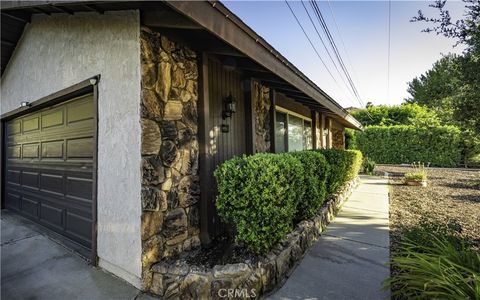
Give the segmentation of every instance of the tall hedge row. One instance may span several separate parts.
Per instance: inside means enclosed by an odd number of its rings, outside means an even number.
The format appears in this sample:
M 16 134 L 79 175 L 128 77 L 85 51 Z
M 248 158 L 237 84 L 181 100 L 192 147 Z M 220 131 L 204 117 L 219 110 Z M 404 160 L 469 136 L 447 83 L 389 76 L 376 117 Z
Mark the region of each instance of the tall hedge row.
M 356 132 L 356 147 L 364 154 L 378 163 L 392 164 L 411 163 L 417 161 L 428 163 L 434 166 L 452 167 L 460 164 L 461 160 L 461 133 L 459 129 L 453 126 L 444 126 L 422 127 L 403 125 L 397 126 L 369 126 L 362 132 Z
M 236 157 L 223 163 L 214 173 L 218 187 L 218 194 L 215 204 L 219 215 L 224 222 L 231 223 L 235 229 L 235 237 L 237 241 L 242 243 L 251 251 L 257 253 L 266 253 L 291 230 L 296 222 L 312 217 L 318 210 L 325 200 L 327 195 L 327 190 L 332 191 L 329 185 L 333 185 L 337 188 L 346 181 L 353 178 L 358 172 L 357 161 L 362 159 L 360 151 L 329 150 L 328 155 L 336 158 L 328 159 L 319 151 L 305 151 L 281 154 L 258 154 L 251 156 Z M 331 177 L 332 172 L 335 176 Z

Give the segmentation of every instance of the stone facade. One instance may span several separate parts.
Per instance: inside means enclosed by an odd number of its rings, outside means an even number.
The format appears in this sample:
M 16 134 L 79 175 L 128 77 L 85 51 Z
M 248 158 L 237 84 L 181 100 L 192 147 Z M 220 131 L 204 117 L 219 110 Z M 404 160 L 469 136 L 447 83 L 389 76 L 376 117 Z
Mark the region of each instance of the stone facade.
M 176 260 L 172 262 L 162 261 L 152 266 L 153 280 L 149 291 L 166 299 L 222 299 L 226 297 L 225 292 L 229 289 L 237 289 L 238 294 L 227 298 L 243 299 L 258 298 L 274 290 L 276 286 L 284 281 L 309 248 L 319 237 L 326 227 L 333 219 L 358 183 L 358 177 L 346 184 L 342 190 L 325 203 L 314 218 L 300 222 L 294 231 L 289 234 L 269 253 L 254 262 L 248 261 L 241 263 L 222 265 L 217 265 L 211 268 L 193 266 L 182 260 Z
M 141 49 L 141 69 L 142 73 L 141 122 L 142 138 L 141 142 L 142 164 L 142 191 L 141 195 L 143 211 L 141 221 L 142 255 L 144 289 L 150 288 L 151 279 L 150 266 L 162 259 L 199 246 L 199 213 L 198 204 L 200 192 L 198 173 L 198 146 L 197 127 L 198 73 L 196 53 L 147 28 L 142 28 L 140 37 Z
M 255 152 L 257 153 L 270 152 L 270 109 L 271 105 L 270 94 L 270 89 L 256 81 L 252 81 L 252 104 L 254 112 L 255 118 Z
M 344 129 L 343 128 L 339 128 L 333 127 L 332 130 L 332 147 L 336 149 L 345 149 Z

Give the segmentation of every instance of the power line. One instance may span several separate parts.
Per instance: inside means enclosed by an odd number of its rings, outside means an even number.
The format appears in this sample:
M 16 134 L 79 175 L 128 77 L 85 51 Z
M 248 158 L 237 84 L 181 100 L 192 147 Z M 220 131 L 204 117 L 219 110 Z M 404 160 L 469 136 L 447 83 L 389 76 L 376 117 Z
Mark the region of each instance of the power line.
M 347 79 L 352 90 L 360 104 L 363 105 L 363 103 L 347 69 L 346 68 L 342 58 L 340 54 L 333 38 L 329 30 L 325 20 L 316 2 L 312 0 L 310 3 L 316 14 L 317 18 L 323 29 L 326 35 L 336 57 Z
M 285 0 L 285 2 L 287 5 L 298 24 L 301 28 L 305 36 L 309 42 L 311 46 L 314 50 L 317 56 L 320 60 L 327 71 L 335 82 L 338 84 L 338 83 L 328 68 L 324 61 L 319 54 L 316 48 L 307 34 L 304 28 L 301 24 L 299 20 L 292 9 L 287 0 Z
M 341 73 L 331 55 L 324 41 L 319 32 L 315 23 L 311 17 L 309 12 L 303 1 L 304 0 L 302 0 L 300 1 L 306 12 L 320 40 L 323 45 L 325 50 L 329 57 L 336 70 L 344 84 L 347 86 L 347 90 L 351 91 L 348 89 L 348 85 L 347 83 L 341 74 Z M 348 96 L 347 98 L 353 105 L 354 103 Z M 355 97 L 353 94 L 352 95 Z

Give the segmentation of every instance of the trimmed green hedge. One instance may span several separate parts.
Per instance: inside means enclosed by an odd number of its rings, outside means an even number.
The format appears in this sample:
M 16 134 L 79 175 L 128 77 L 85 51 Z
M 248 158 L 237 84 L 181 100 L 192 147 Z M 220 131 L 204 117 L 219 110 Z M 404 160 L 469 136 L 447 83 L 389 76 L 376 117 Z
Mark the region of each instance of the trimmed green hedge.
M 290 155 L 262 154 L 258 154 L 251 156 L 237 157 L 223 163 L 214 173 L 218 183 L 218 195 L 215 203 L 218 213 L 223 220 L 234 224 L 236 231 L 236 240 L 243 242 L 248 249 L 257 253 L 263 253 L 267 251 L 278 241 L 291 231 L 297 206 L 304 194 L 303 183 L 303 168 L 299 160 Z
M 223 163 L 214 173 L 218 186 L 218 194 L 215 204 L 219 215 L 223 221 L 231 223 L 235 228 L 236 242 L 242 242 L 248 250 L 257 253 L 266 253 L 287 234 L 291 231 L 295 222 L 311 217 L 315 214 L 326 199 L 326 182 L 333 183 L 337 188 L 357 175 L 361 164 L 361 155 L 360 151 L 328 150 L 328 154 L 333 157 L 334 152 L 336 159 L 327 161 L 320 151 L 305 151 L 281 154 L 258 154 L 251 156 L 236 157 Z M 335 170 L 335 177 L 330 176 L 329 169 Z M 332 166 L 327 162 L 333 162 Z
M 357 150 L 349 150 L 327 149 L 323 149 L 321 150 L 316 150 L 323 154 L 327 161 L 330 166 L 330 171 L 329 175 L 327 179 L 327 192 L 330 194 L 336 193 L 335 192 L 348 181 L 354 178 L 358 173 L 361 167 L 363 157 L 361 152 Z
M 461 133 L 459 129 L 453 126 L 418 127 L 414 126 L 400 125 L 402 126 L 372 126 L 368 127 L 362 132 L 356 133 L 356 146 L 362 153 L 378 163 L 391 164 L 411 163 L 418 161 L 429 163 L 433 166 L 453 167 L 459 165 L 461 161 Z
M 320 207 L 324 202 L 326 198 L 326 180 L 330 171 L 330 167 L 322 154 L 312 151 L 302 151 L 298 152 L 289 153 L 299 160 L 303 167 L 304 181 L 302 187 L 299 187 L 300 190 L 306 190 L 303 199 L 298 204 L 295 220 L 298 221 L 313 217 Z

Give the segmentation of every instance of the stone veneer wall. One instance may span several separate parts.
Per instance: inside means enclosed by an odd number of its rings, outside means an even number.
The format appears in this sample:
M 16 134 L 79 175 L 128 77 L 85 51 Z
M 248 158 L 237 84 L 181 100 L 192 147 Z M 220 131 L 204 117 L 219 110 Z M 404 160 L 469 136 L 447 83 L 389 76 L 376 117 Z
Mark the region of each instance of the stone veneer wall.
M 333 127 L 332 130 L 332 147 L 336 149 L 343 149 L 345 148 L 344 139 L 344 130 L 343 128 L 339 128 Z
M 255 153 L 264 152 L 270 152 L 270 113 L 269 113 L 271 105 L 270 96 L 270 91 L 269 87 L 263 85 L 256 81 L 252 81 L 252 104 L 254 112 L 255 118 Z
M 237 293 L 243 293 L 233 298 L 238 299 L 261 298 L 261 296 L 271 292 L 286 279 L 297 263 L 320 236 L 327 226 L 333 219 L 358 183 L 358 177 L 344 185 L 344 188 L 335 195 L 332 195 L 331 199 L 325 203 L 314 218 L 300 222 L 294 231 L 289 234 L 266 255 L 254 262 L 250 261 L 239 263 L 223 265 L 217 265 L 212 268 L 193 266 L 182 260 L 172 262 L 162 261 L 152 266 L 153 282 L 149 291 L 166 299 L 225 299 L 226 289 L 237 289 Z
M 141 69 L 142 73 L 141 86 L 141 118 L 142 140 L 141 146 L 142 162 L 142 216 L 141 221 L 142 261 L 144 288 L 148 289 L 151 282 L 150 266 L 162 259 L 196 247 L 200 245 L 199 232 L 199 211 L 198 204 L 200 191 L 198 173 L 197 103 L 198 98 L 197 85 L 198 73 L 196 53 L 143 26 L 140 37 L 141 49 Z

